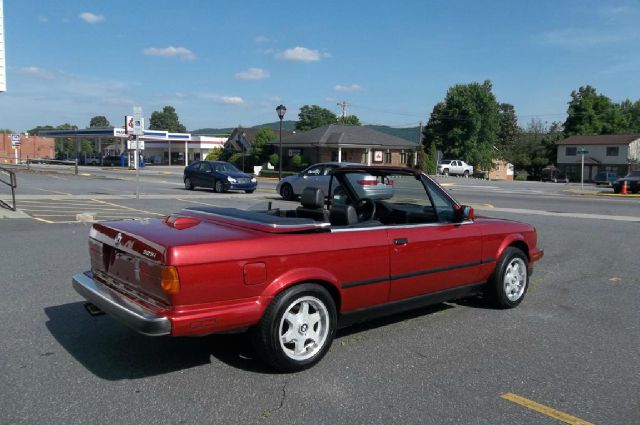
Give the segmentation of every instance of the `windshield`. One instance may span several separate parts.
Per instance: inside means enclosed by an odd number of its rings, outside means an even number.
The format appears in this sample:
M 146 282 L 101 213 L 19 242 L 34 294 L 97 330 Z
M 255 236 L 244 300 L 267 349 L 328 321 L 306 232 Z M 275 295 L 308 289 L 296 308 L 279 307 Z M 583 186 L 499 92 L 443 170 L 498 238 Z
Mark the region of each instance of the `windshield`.
M 214 164 L 215 171 L 220 172 L 228 172 L 235 173 L 240 171 L 236 168 L 236 167 L 231 164 L 227 163 L 216 163 L 218 164 Z

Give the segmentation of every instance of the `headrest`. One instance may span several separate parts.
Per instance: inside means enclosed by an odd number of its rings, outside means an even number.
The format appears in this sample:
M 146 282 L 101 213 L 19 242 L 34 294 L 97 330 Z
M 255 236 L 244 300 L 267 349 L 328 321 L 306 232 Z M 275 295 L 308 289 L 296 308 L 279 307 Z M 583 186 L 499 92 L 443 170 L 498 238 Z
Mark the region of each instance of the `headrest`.
M 330 213 L 330 223 L 333 225 L 349 225 L 358 223 L 357 213 L 354 207 L 350 205 L 335 205 L 335 204 L 331 206 Z
M 324 208 L 324 194 L 322 190 L 318 188 L 310 187 L 306 187 L 303 191 L 301 198 L 301 203 L 303 207 L 308 208 Z

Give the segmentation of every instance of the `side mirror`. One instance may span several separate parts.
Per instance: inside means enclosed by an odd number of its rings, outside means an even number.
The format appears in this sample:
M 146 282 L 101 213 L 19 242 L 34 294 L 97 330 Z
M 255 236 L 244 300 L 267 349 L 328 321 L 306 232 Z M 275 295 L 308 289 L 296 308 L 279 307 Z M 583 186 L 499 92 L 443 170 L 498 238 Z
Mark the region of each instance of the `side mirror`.
M 463 205 L 455 209 L 455 216 L 456 220 L 455 221 L 459 223 L 465 221 L 469 221 L 474 219 L 474 209 L 469 206 Z

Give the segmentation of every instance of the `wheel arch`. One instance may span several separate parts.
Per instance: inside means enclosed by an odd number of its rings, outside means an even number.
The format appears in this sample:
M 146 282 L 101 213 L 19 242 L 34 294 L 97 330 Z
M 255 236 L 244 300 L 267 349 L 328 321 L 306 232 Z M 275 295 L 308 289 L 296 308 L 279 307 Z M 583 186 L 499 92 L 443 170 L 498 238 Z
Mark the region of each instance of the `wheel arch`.
M 525 255 L 528 261 L 530 261 L 529 247 L 525 240 L 523 236 L 519 234 L 515 235 L 511 235 L 503 241 L 500 247 L 496 256 L 496 261 L 500 258 L 504 252 L 508 247 L 514 247 L 520 249 Z
M 317 269 L 297 269 L 289 271 L 276 279 L 262 292 L 262 297 L 267 300 L 264 307 L 266 308 L 276 296 L 288 289 L 295 286 L 308 283 L 312 284 L 316 284 L 324 288 L 328 291 L 335 303 L 336 311 L 339 313 L 342 299 L 337 278 L 325 270 Z

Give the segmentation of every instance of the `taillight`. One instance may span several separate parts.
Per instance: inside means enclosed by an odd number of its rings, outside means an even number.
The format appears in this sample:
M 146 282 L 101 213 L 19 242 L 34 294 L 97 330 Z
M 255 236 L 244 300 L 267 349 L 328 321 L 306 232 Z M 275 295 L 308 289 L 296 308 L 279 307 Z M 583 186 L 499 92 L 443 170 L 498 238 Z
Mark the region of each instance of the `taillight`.
M 161 279 L 161 287 L 166 293 L 170 294 L 174 294 L 178 293 L 180 289 L 180 285 L 178 273 L 176 268 L 172 266 L 163 266 L 162 270 Z
M 367 185 L 376 185 L 379 183 L 375 180 L 358 180 L 357 183 L 364 186 Z

